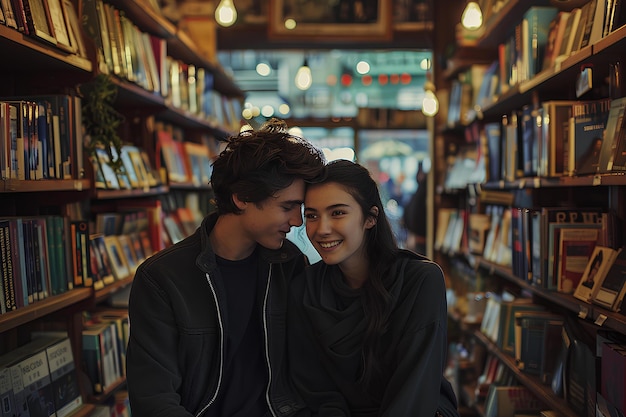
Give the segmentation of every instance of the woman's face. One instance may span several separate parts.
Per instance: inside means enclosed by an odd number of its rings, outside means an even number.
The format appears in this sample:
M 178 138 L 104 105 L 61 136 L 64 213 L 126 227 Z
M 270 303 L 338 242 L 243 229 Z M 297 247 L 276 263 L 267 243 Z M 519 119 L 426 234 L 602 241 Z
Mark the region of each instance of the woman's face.
M 375 220 L 371 217 L 364 219 L 361 208 L 355 199 L 341 186 L 336 183 L 310 185 L 305 196 L 305 204 L 304 213 L 307 236 L 326 264 L 338 264 L 344 273 L 349 270 L 361 269 L 363 265 L 367 265 L 365 250 L 365 232 L 375 224 Z

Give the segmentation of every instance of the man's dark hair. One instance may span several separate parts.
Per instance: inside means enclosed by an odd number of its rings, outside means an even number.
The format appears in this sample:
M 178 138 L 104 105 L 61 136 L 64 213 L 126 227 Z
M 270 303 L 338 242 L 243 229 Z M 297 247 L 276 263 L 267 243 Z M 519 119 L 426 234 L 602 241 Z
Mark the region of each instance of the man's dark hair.
M 291 185 L 295 179 L 300 178 L 309 183 L 319 181 L 325 174 L 325 157 L 320 150 L 304 139 L 290 134 L 286 123 L 280 119 L 272 118 L 257 131 L 247 130 L 229 138 L 227 146 L 220 154 L 214 163 L 211 179 L 218 214 L 241 212 L 233 202 L 232 196 L 236 194 L 241 201 L 260 203 L 277 192 Z

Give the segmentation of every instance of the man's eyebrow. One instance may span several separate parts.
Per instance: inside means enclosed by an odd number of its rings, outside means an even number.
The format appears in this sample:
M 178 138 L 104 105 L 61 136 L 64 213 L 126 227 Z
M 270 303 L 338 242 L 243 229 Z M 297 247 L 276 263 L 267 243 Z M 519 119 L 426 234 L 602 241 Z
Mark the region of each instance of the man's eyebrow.
M 285 200 L 287 201 L 282 201 L 281 204 L 290 205 L 296 205 L 300 206 L 305 203 L 304 202 L 303 200 Z

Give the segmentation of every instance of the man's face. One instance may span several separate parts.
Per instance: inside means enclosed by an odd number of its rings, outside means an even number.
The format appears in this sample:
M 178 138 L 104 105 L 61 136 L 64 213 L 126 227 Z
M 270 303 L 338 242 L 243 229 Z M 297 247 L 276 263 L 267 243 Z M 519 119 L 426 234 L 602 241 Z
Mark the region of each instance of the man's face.
M 296 179 L 290 186 L 277 192 L 274 196 L 267 199 L 260 204 L 246 203 L 243 213 L 239 217 L 244 230 L 252 240 L 265 247 L 272 249 L 277 249 L 281 247 L 285 239 L 287 234 L 293 226 L 299 226 L 303 223 L 301 211 L 301 207 L 303 203 L 305 190 L 305 182 L 301 179 Z

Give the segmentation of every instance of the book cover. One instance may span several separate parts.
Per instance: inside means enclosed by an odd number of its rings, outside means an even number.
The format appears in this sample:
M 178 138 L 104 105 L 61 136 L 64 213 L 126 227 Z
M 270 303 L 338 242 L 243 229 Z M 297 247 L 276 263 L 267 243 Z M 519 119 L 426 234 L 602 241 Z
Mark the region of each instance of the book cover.
M 574 293 L 574 297 L 586 302 L 591 303 L 591 301 L 599 289 L 610 267 L 617 256 L 619 250 L 604 246 L 597 245 L 592 253 L 586 266 L 580 281 Z
M 568 131 L 569 121 L 572 114 L 572 106 L 579 102 L 571 100 L 554 100 L 542 102 L 543 114 L 538 173 L 539 176 L 554 177 L 563 175 L 564 169 L 563 157 L 565 137 Z
M 552 280 L 555 260 L 554 245 L 555 240 L 554 231 L 556 225 L 571 224 L 577 225 L 584 224 L 590 224 L 596 227 L 601 227 L 603 221 L 602 210 L 597 208 L 550 207 L 542 207 L 540 217 L 540 237 L 539 241 L 540 245 L 541 262 L 542 266 L 541 271 L 541 279 L 544 288 L 556 288 L 557 282 Z
M 603 343 L 601 349 L 601 373 L 602 377 L 601 382 L 601 394 L 607 402 L 616 407 L 622 414 L 626 413 L 626 345 L 618 343 Z
M 66 417 L 81 406 L 83 402 L 79 386 L 78 376 L 70 339 L 65 337 L 63 340 L 50 346 L 46 349 L 54 399 L 57 417 Z
M 564 372 L 564 392 L 566 401 L 574 410 L 578 410 L 581 416 L 591 417 L 595 415 L 596 391 L 596 375 L 598 363 L 596 362 L 595 347 L 595 340 L 588 325 L 571 317 L 567 317 L 564 326 L 569 341 L 567 358 L 565 363 Z
M 568 294 L 573 292 L 578 286 L 590 257 L 593 252 L 598 240 L 599 232 L 599 228 L 566 228 L 559 231 L 559 256 L 556 273 L 557 277 L 557 291 Z
M 607 171 L 614 172 L 621 172 L 626 171 L 626 123 L 623 121 L 626 119 L 622 119 L 622 122 L 618 129 L 614 138 L 614 142 L 611 149 L 611 153 L 607 165 Z
M 578 27 L 581 15 L 581 7 L 576 7 L 571 11 L 567 21 L 560 50 L 559 51 L 559 58 L 565 57 L 569 56 L 572 52 L 575 52 L 574 48 L 574 41 L 576 37 L 576 34 L 580 27 Z
M 611 171 L 612 167 L 609 170 L 609 163 L 613 154 L 613 150 L 620 132 L 623 128 L 624 113 L 626 108 L 626 97 L 622 97 L 611 101 L 605 129 L 603 136 L 598 165 L 598 173 L 606 173 Z
M 570 120 L 570 126 L 568 142 L 568 159 L 564 162 L 566 166 L 566 174 L 571 175 L 594 174 L 598 171 L 600 155 L 605 127 L 609 115 L 610 103 L 608 99 L 593 101 L 582 101 L 572 107 L 573 114 Z
M 531 310 L 515 312 L 515 356 L 518 368 L 526 373 L 539 376 L 544 384 L 552 380 L 558 349 L 554 349 L 553 346 L 558 346 L 561 340 L 561 329 L 564 323 L 563 317 L 557 314 L 545 311 Z
M 626 291 L 626 252 L 622 249 L 618 254 L 597 291 L 593 297 L 592 302 L 613 311 L 619 311 Z
M 524 60 L 527 64 L 526 73 L 528 79 L 532 79 L 535 75 L 541 71 L 550 28 L 550 24 L 558 13 L 558 9 L 554 7 L 544 6 L 531 6 L 525 13 L 522 20 L 526 22 L 528 33 L 524 36 L 526 41 L 524 47 Z
M 56 411 L 53 390 L 46 351 L 44 347 L 34 352 L 28 354 L 22 361 L 11 367 L 12 380 L 15 398 L 17 407 L 23 412 L 19 415 L 33 417 L 51 417 L 56 416 Z

